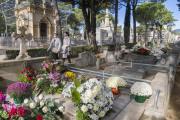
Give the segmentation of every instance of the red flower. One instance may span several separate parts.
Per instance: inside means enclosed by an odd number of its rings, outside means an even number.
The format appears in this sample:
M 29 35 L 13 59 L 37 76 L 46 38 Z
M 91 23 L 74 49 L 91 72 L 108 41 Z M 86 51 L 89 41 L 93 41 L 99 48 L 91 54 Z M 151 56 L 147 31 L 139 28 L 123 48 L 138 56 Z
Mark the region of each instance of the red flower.
M 35 68 L 30 69 L 33 71 L 34 69 Z
M 31 77 L 28 77 L 28 81 L 31 81 Z
M 29 71 L 29 73 L 32 73 L 32 71 Z
M 24 72 L 22 71 L 19 73 L 22 74 Z
M 38 117 L 37 115 L 37 120 L 42 120 L 43 118 L 42 114 L 41 116 L 40 114 Z
M 17 109 L 13 107 L 11 110 L 11 112 L 9 114 L 9 120 L 11 120 L 11 116 L 13 115 L 17 115 L 16 110 L 17 112 Z
M 33 81 L 32 84 L 35 84 L 37 82 Z
M 33 77 L 36 77 L 36 75 L 33 75 Z
M 25 76 L 28 77 L 30 75 L 26 74 Z
M 37 72 L 37 69 L 34 71 Z
M 18 107 L 18 113 L 19 117 L 21 117 L 25 115 L 26 113 L 26 109 L 23 107 Z
M 31 69 L 27 68 L 28 71 Z
M 30 110 L 30 107 L 27 107 L 28 110 Z
M 27 70 L 22 70 L 22 72 L 25 72 Z

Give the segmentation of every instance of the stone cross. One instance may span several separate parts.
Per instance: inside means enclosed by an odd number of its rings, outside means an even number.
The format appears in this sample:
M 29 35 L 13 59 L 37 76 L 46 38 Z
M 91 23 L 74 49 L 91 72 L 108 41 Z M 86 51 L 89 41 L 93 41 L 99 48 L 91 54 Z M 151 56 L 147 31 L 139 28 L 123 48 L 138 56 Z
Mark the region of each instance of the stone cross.
M 25 39 L 26 40 L 27 38 L 28 41 L 32 40 L 33 37 L 31 33 L 29 33 L 25 34 L 26 29 L 27 30 L 24 26 L 20 26 L 18 29 L 20 32 L 20 34 L 14 33 L 13 32 L 12 37 L 15 41 L 16 40 L 20 39 L 21 40 L 20 45 L 20 52 L 18 56 L 17 55 L 16 60 L 20 60 L 31 59 L 31 58 L 28 54 L 26 50 L 27 50 L 26 45 Z

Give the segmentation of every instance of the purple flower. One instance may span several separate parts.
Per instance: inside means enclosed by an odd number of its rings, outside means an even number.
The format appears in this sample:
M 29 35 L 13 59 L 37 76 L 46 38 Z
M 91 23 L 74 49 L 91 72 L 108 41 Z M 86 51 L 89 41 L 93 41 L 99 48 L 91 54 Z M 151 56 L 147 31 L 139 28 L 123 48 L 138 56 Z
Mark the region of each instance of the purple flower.
M 6 93 L 10 95 L 12 97 L 16 97 L 16 95 L 21 95 L 19 96 L 24 95 L 32 94 L 31 93 L 31 86 L 28 84 L 23 82 L 20 82 L 12 84 L 9 86 L 8 87 L 6 91 Z
M 50 80 L 52 82 L 56 83 L 60 80 L 58 80 L 60 77 L 59 78 L 60 74 L 61 73 L 54 72 L 53 74 L 51 71 L 49 75 L 48 73 L 46 78 Z
M 62 79 L 66 81 L 67 81 L 67 76 L 66 75 L 62 75 L 61 78 Z

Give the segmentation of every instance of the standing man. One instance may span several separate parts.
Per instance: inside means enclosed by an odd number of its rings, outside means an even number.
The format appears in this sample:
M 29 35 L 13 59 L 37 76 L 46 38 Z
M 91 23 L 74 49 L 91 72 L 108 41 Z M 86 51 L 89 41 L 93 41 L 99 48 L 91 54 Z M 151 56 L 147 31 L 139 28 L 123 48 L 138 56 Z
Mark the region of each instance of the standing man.
M 59 59 L 58 54 L 61 50 L 61 45 L 62 47 L 61 42 L 61 41 L 58 37 L 56 33 L 54 33 L 54 38 L 53 38 L 47 51 L 47 53 L 50 49 L 52 52 L 52 56 L 54 60 Z
M 64 63 L 66 58 L 67 58 L 69 62 L 70 63 L 71 63 L 70 56 L 70 52 L 71 40 L 69 36 L 69 34 L 70 33 L 66 32 L 64 33 L 64 37 L 62 49 L 63 57 L 62 55 L 63 61 Z

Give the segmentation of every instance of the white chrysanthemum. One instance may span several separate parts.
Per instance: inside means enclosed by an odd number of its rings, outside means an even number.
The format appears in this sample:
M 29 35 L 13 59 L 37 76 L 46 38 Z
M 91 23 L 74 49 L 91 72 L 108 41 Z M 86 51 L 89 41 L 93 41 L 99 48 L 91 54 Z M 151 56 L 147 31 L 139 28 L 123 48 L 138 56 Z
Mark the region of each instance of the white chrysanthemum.
M 38 98 L 40 99 L 38 100 L 42 100 L 43 98 L 43 94 L 40 94 Z
M 99 114 L 100 117 L 104 117 L 105 115 L 105 111 L 101 111 Z
M 90 103 L 95 103 L 95 99 L 90 99 Z
M 127 84 L 123 78 L 117 77 L 111 77 L 106 81 L 106 85 L 110 88 L 113 88 L 118 89 L 118 87 L 125 87 Z
M 148 96 L 152 95 L 152 89 L 150 85 L 144 82 L 136 82 L 131 88 L 131 93 L 135 95 L 142 96 Z
M 92 98 L 96 97 L 96 93 L 95 92 L 91 92 L 90 95 L 90 97 L 94 97 Z
M 94 104 L 94 110 L 97 111 L 99 110 L 99 105 L 98 104 Z
M 84 106 L 81 106 L 81 109 L 84 113 L 88 111 L 88 109 L 86 105 L 82 105 Z
M 85 104 L 89 102 L 85 99 L 83 99 L 83 103 L 85 103 Z
M 41 101 L 40 104 L 40 106 L 44 106 L 45 102 L 43 101 Z
M 43 113 L 47 113 L 48 109 L 46 106 L 42 108 Z
M 92 105 L 90 104 L 88 104 L 88 108 L 91 109 L 92 109 Z
M 93 78 L 89 79 L 89 82 L 94 82 L 98 81 L 97 78 Z
M 60 103 L 60 99 L 55 99 L 55 103 L 59 104 Z
M 27 98 L 24 100 L 24 104 L 28 104 L 29 100 Z
M 84 89 L 82 88 L 84 87 L 78 87 L 77 90 L 79 93 L 82 93 Z
M 58 108 L 60 112 L 64 112 L 65 111 L 65 107 L 63 106 L 62 106 L 58 107 Z
M 37 105 L 33 102 L 31 103 L 30 104 L 30 108 L 34 109 L 36 106 Z
M 101 101 L 104 101 L 105 98 L 104 95 L 100 95 L 99 97 Z

